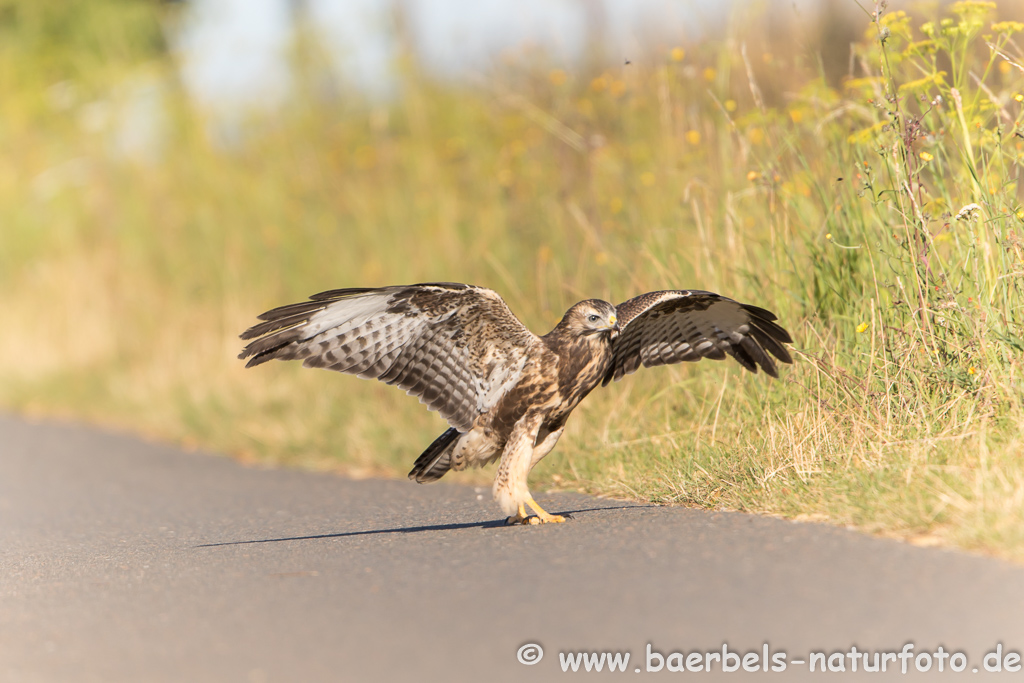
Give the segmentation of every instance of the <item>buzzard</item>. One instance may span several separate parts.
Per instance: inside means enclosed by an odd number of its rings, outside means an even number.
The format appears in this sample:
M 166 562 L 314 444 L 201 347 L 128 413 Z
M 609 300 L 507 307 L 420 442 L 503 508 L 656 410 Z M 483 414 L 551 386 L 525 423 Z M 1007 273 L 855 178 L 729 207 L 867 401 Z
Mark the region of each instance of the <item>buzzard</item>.
M 643 294 L 616 306 L 594 298 L 574 304 L 550 332 L 539 337 L 525 327 L 493 289 L 457 283 L 427 283 L 403 286 L 341 289 L 315 294 L 307 301 L 279 307 L 257 316 L 262 321 L 240 335 L 249 342 L 239 356 L 251 367 L 272 360 L 301 360 L 306 367 L 325 368 L 395 384 L 440 414 L 450 425 L 417 459 L 408 477 L 422 483 L 437 480 L 448 471 L 499 461 L 492 494 L 512 524 L 562 522 L 564 517 L 547 513 L 532 499 L 527 486 L 528 472 L 554 448 L 572 411 L 593 389 L 645 367 L 731 356 L 749 371 L 779 376 L 772 356 L 784 363 L 793 362 L 784 344 L 793 342 L 772 312 L 706 291 L 692 290 L 660 291 Z M 526 505 L 537 513 L 528 517 Z

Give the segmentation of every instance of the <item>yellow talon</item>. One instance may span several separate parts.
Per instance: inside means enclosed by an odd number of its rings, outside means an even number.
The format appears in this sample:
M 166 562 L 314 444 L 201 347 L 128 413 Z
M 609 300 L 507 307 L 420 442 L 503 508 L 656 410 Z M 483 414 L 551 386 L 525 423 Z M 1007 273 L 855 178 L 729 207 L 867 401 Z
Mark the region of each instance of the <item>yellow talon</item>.
M 517 515 L 508 517 L 506 521 L 506 525 L 537 525 L 547 523 L 560 523 L 566 521 L 564 516 L 558 515 L 553 515 L 545 511 L 530 497 L 526 502 L 538 515 L 528 517 L 524 504 L 519 503 Z
M 505 524 L 509 525 L 527 524 L 529 518 L 527 515 L 524 504 L 520 503 L 518 507 L 518 511 L 517 515 L 508 517 Z
M 531 496 L 526 502 L 537 514 L 536 518 L 531 517 L 530 519 L 538 519 L 537 522 L 528 522 L 532 524 L 547 523 L 558 523 L 565 522 L 565 518 L 560 515 L 553 515 L 547 512 L 536 503 Z

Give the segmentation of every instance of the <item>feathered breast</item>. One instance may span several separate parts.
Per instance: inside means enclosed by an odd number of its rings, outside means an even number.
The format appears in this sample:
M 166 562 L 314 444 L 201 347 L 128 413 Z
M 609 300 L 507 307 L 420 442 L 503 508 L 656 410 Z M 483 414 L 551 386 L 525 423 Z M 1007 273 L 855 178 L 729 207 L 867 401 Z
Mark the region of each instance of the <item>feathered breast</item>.
M 584 398 L 599 384 L 611 365 L 613 358 L 612 344 L 606 334 L 581 336 L 559 335 L 549 341 L 549 346 L 558 358 L 558 392 L 570 410 Z

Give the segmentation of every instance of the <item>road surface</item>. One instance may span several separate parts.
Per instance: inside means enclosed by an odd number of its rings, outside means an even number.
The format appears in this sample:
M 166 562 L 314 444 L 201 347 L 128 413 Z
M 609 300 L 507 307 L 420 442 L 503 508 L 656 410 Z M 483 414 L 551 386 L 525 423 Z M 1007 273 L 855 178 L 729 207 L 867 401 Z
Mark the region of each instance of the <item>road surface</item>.
M 664 656 L 660 677 L 733 680 L 707 651 L 758 655 L 746 679 L 817 680 L 823 659 L 846 669 L 840 680 L 877 680 L 850 651 L 898 652 L 911 642 L 911 658 L 887 662 L 888 678 L 899 677 L 899 662 L 931 667 L 916 680 L 950 676 L 950 659 L 924 653 L 957 652 L 986 679 L 983 657 L 1000 645 L 1003 664 L 1014 665 L 1010 652 L 1024 649 L 1024 567 L 943 549 L 923 549 L 823 525 L 795 523 L 750 515 L 624 503 L 569 494 L 539 495 L 539 502 L 552 512 L 573 514 L 569 524 L 511 528 L 501 525 L 489 492 L 463 486 L 379 480 L 354 481 L 327 474 L 249 467 L 223 457 L 194 453 L 89 429 L 0 418 L 0 682 L 268 681 L 541 681 L 580 677 L 649 677 Z M 624 673 L 571 671 L 571 659 L 582 653 L 631 653 Z M 686 659 L 671 653 L 693 654 L 712 671 L 668 673 Z M 784 674 L 761 671 L 765 646 L 770 656 L 785 653 Z M 545 654 L 531 666 L 518 662 L 534 655 L 539 644 Z M 809 673 L 812 652 L 825 654 Z

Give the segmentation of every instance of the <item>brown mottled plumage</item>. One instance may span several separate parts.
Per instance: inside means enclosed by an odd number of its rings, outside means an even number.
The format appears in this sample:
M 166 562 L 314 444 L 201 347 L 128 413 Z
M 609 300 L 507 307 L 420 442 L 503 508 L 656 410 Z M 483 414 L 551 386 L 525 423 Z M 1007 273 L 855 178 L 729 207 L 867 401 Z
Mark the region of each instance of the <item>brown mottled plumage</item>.
M 563 521 L 563 517 L 548 514 L 533 501 L 526 484 L 530 469 L 553 449 L 572 410 L 595 388 L 644 367 L 729 356 L 754 373 L 759 367 L 772 377 L 778 377 L 774 361 L 793 362 L 784 344 L 793 342 L 771 312 L 705 291 L 664 291 L 647 293 L 615 306 L 600 300 L 585 300 L 571 307 L 552 331 L 540 338 L 524 327 L 497 293 L 485 288 L 455 283 L 431 283 L 373 289 L 340 289 L 316 294 L 307 301 L 274 309 L 259 316 L 262 321 L 241 335 L 252 340 L 240 354 L 249 368 L 270 360 L 302 360 L 305 366 L 336 370 L 397 385 L 442 415 L 451 426 L 419 456 L 409 476 L 419 482 L 435 481 L 450 469 L 481 466 L 500 458 L 492 493 L 513 524 Z M 526 505 L 536 510 L 538 517 L 526 517 Z

